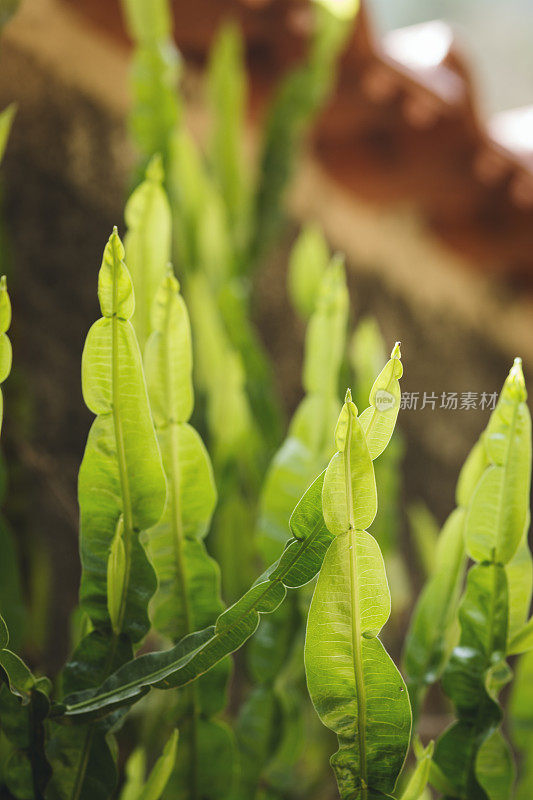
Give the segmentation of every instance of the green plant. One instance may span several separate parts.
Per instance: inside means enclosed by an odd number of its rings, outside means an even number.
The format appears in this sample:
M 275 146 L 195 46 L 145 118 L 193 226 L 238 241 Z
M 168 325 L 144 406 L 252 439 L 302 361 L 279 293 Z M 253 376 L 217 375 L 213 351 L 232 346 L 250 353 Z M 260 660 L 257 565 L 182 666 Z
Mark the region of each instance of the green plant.
M 141 716 L 159 714 L 158 749 L 165 751 L 146 780 L 146 743 L 129 758 L 122 797 L 231 797 L 236 773 L 229 719 L 222 719 L 230 656 L 250 639 L 265 614 L 267 626 L 247 654 L 255 687 L 236 731 L 263 731 L 256 764 L 234 796 L 279 796 L 296 791 L 289 772 L 298 767 L 291 749 L 303 704 L 291 708 L 286 689 L 298 685 L 303 643 L 297 631 L 306 612 L 306 594 L 285 596 L 318 576 L 307 620 L 305 663 L 310 696 L 323 722 L 339 736 L 339 749 L 332 760 L 342 798 L 391 796 L 408 750 L 411 721 L 409 697 L 400 674 L 377 637 L 390 612 L 390 598 L 379 544 L 367 530 L 378 512 L 374 464 L 390 443 L 400 405 L 401 364 L 397 345 L 371 388 L 369 406 L 360 415 L 348 392 L 335 429 L 336 453 L 316 478 L 325 461 L 346 323 L 346 292 L 341 264 L 336 259 L 326 268 L 309 329 L 304 380 L 308 393 L 295 417 L 291 436 L 311 453 L 305 469 L 293 472 L 299 489 L 282 484 L 289 472 L 272 467 L 283 503 L 276 526 L 309 481 L 289 518 L 290 540 L 267 539 L 275 562 L 230 609 L 223 610 L 218 592 L 219 572 L 203 546 L 216 498 L 210 461 L 201 439 L 188 422 L 193 406 L 191 333 L 185 304 L 169 267 L 155 295 L 143 359 L 132 323 L 135 297 L 121 242 L 115 230 L 105 248 L 98 284 L 102 316 L 89 331 L 81 364 L 85 402 L 95 415 L 79 475 L 82 566 L 81 607 L 85 615 L 80 641 L 55 690 L 46 678 L 36 677 L 8 647 L 7 627 L 3 620 L 0 656 L 1 780 L 15 798 L 109 798 L 117 787 L 116 744 L 128 710 L 154 688 L 168 690 L 163 714 L 151 701 L 140 705 Z M 431 574 L 409 638 L 405 658 L 412 695 L 417 703 L 424 686 L 442 674 L 443 687 L 455 704 L 458 719 L 433 748 L 414 744 L 419 763 L 410 776 L 402 775 L 404 800 L 420 797 L 428 780 L 452 799 L 509 797 L 513 773 L 509 750 L 500 733 L 496 691 L 510 676 L 505 655 L 531 649 L 531 559 L 526 542 L 531 452 L 530 425 L 521 366 L 516 361 L 485 431 L 462 470 L 458 487 L 458 507 L 439 538 L 439 565 Z M 1 346 L 6 350 L 9 303 L 4 280 L 0 294 Z M 457 612 L 465 550 L 478 563 L 470 569 L 463 599 Z M 281 719 L 287 727 L 280 749 L 269 745 Z M 176 753 L 176 724 L 181 728 L 180 745 Z M 282 665 L 290 650 L 292 668 Z M 460 639 L 452 637 L 459 619 Z
M 289 288 L 295 308 L 307 323 L 301 401 L 280 447 L 281 421 L 272 395 L 270 367 L 251 322 L 251 276 L 279 230 L 282 196 L 299 139 L 326 96 L 354 3 L 336 4 L 346 16 L 331 15 L 328 0 L 315 3 L 316 27 L 306 62 L 284 80 L 268 114 L 257 183 L 250 182 L 240 154 L 246 91 L 240 38 L 234 26 L 222 30 L 211 55 L 207 84 L 213 127 L 204 155 L 188 133 L 176 88 L 179 71 L 166 1 L 126 0 L 130 29 L 136 42 L 134 128 L 144 175 L 127 202 L 125 247 L 115 228 L 105 248 L 97 285 L 102 316 L 89 330 L 82 358 L 82 389 L 93 420 L 79 474 L 81 578 L 80 605 L 73 617 L 74 652 L 53 683 L 15 654 L 22 639 L 21 601 L 11 537 L 0 527 L 0 794 L 18 800 L 316 800 L 329 796 L 327 761 L 334 732 L 339 746 L 331 760 L 342 800 L 428 800 L 428 783 L 448 800 L 511 800 L 514 777 L 512 753 L 503 736 L 499 691 L 511 678 L 507 657 L 521 655 L 510 706 L 512 737 L 523 758 L 517 797 L 524 800 L 531 795 L 531 678 L 533 565 L 528 543 L 531 435 L 524 380 L 518 359 L 505 383 L 497 407 L 459 475 L 456 507 L 438 537 L 427 511 L 412 514 L 428 578 L 413 615 L 402 658 L 407 685 L 378 637 L 392 611 L 402 610 L 399 488 L 402 450 L 395 428 L 400 405 L 400 347 L 386 361 L 376 322 L 362 319 L 345 351 L 349 304 L 344 265 L 314 225 L 303 230 L 290 257 Z M 427 688 L 439 682 L 453 705 L 454 723 L 425 748 L 415 736 L 409 761 L 412 703 L 415 729 L 419 724 Z M 11 307 L 4 277 L 0 283 L 0 384 L 9 376 Z M 337 391 L 351 367 L 355 376 L 354 403 L 349 389 L 341 406 Z M 13 109 L 0 114 L 0 156 L 5 146 Z M 177 261 L 184 292 L 168 262 L 172 253 Z M 272 564 L 254 581 L 259 561 Z

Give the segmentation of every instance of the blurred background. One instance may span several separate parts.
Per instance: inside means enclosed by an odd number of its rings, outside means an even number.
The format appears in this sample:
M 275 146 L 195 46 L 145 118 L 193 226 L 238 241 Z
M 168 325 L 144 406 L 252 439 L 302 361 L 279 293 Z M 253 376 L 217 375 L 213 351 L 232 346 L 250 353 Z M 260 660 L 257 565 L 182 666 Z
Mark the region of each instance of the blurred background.
M 278 236 L 261 259 L 251 286 L 251 309 L 261 342 L 272 360 L 275 386 L 286 419 L 302 397 L 301 372 L 304 330 L 286 295 L 288 253 L 301 226 L 312 221 L 323 229 L 332 250 L 346 254 L 353 324 L 369 313 L 377 319 L 387 349 L 401 339 L 405 370 L 402 390 L 418 397 L 417 408 L 403 408 L 398 421 L 404 436 L 402 509 L 422 500 L 440 523 L 454 506 L 454 487 L 460 465 L 488 420 L 489 409 L 479 402 L 481 395 L 498 392 L 515 355 L 522 355 L 529 385 L 533 386 L 533 67 L 533 5 L 527 0 L 444 0 L 440 2 L 367 0 L 347 34 L 338 61 L 331 65 L 330 87 L 295 149 L 289 183 L 281 196 L 285 219 Z M 15 368 L 7 386 L 3 438 L 7 465 L 4 511 L 13 531 L 33 609 L 33 660 L 52 675 L 66 659 L 70 613 L 76 602 L 79 576 L 76 477 L 91 418 L 81 399 L 80 357 L 87 330 L 97 316 L 96 277 L 104 244 L 114 223 L 123 231 L 124 201 L 133 185 L 138 156 L 130 131 L 132 41 L 118 0 L 23 0 L 0 38 L 0 109 L 14 101 L 18 107 L 2 170 L 1 270 L 8 273 L 14 313 L 12 331 Z M 204 76 L 210 48 L 222 23 L 232 19 L 243 33 L 247 81 L 243 150 L 252 173 L 268 108 L 282 79 L 306 61 L 312 32 L 309 3 L 301 0 L 173 0 L 173 34 L 181 59 L 179 90 L 186 124 L 201 149 L 210 136 Z M 417 587 L 424 578 L 405 523 L 400 534 L 410 580 Z M 441 393 L 474 394 L 477 402 L 455 410 L 441 407 Z M 424 392 L 439 399 L 424 406 Z

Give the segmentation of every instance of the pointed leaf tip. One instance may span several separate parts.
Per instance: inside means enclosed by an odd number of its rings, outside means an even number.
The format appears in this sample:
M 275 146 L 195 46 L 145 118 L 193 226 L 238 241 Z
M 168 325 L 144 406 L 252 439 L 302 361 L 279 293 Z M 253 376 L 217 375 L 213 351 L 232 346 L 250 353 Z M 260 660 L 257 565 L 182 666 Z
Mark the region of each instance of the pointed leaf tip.
M 505 383 L 505 386 L 511 390 L 521 401 L 525 401 L 527 397 L 525 382 L 522 365 L 522 360 L 520 357 L 516 357 L 510 371 Z
M 158 183 L 162 183 L 164 178 L 164 173 L 162 157 L 160 153 L 155 153 L 150 160 L 147 166 L 145 174 L 147 180 L 153 181 Z
M 391 352 L 391 359 L 394 358 L 401 359 L 401 342 L 397 341 L 394 346 Z
M 0 279 L 0 291 L 7 291 L 7 279 L 6 275 L 2 275 Z
M 352 402 L 352 398 L 351 389 L 349 388 L 347 388 L 344 401 L 345 403 L 349 403 Z

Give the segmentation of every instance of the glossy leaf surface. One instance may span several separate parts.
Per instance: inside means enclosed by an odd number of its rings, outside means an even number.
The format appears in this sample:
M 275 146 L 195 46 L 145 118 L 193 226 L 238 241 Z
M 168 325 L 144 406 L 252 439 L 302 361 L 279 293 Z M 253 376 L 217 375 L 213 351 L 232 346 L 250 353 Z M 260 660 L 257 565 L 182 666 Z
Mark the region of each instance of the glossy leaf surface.
M 311 698 L 324 724 L 336 732 L 339 739 L 339 749 L 332 760 L 342 798 L 374 798 L 392 792 L 406 755 L 410 737 L 411 715 L 408 695 L 402 678 L 377 636 L 390 615 L 390 598 L 382 555 L 374 538 L 362 529 L 372 522 L 376 512 L 376 495 L 372 462 L 356 409 L 348 392 L 336 430 L 337 451 L 325 473 L 322 501 L 325 519 L 334 538 L 321 569 L 309 613 L 305 651 L 306 674 Z
M 107 581 L 109 553 L 120 521 L 122 525 L 126 564 L 117 630 L 127 633 L 133 641 L 139 641 L 148 629 L 147 605 L 155 589 L 155 576 L 139 538 L 139 532 L 152 527 L 161 517 L 166 495 L 166 482 L 150 412 L 139 350 L 130 319 L 135 308 L 130 275 L 123 261 L 124 251 L 118 235 L 114 231 L 106 247 L 99 277 L 99 296 L 103 317 L 95 323 L 89 332 L 82 357 L 82 383 L 84 398 L 89 408 L 97 417 L 92 426 L 80 470 L 78 487 L 81 516 L 81 551 L 83 572 L 80 593 L 81 603 L 95 625 L 104 629 L 110 626 L 107 598 Z
M 296 510 L 292 526 L 293 538 L 289 540 L 281 557 L 254 585 L 242 598 L 218 618 L 215 626 L 186 637 L 170 650 L 141 656 L 120 669 L 97 690 L 69 696 L 55 711 L 57 715 L 82 720 L 88 716 L 98 716 L 107 713 L 117 706 L 130 704 L 147 692 L 150 686 L 169 688 L 186 684 L 208 671 L 223 658 L 240 647 L 256 631 L 260 613 L 270 613 L 283 601 L 287 587 L 296 587 L 308 582 L 317 574 L 332 537 L 323 522 L 322 513 L 317 498 L 323 479 L 322 474 L 307 491 Z

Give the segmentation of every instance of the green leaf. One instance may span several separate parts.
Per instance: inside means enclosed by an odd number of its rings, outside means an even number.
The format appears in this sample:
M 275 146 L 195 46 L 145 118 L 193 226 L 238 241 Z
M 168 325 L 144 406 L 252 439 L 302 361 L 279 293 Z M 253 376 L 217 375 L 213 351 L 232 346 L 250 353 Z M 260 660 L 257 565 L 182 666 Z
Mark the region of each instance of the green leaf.
M 4 679 L 12 693 L 20 698 L 24 704 L 30 703 L 31 693 L 34 687 L 35 683 L 34 677 L 29 669 L 19 656 L 7 649 L 2 649 L 0 652 L 0 668 L 4 675 Z
M 355 530 L 363 530 L 371 524 L 377 514 L 377 498 L 374 471 L 364 431 L 357 416 L 357 409 L 351 400 L 351 395 L 348 389 L 345 403 L 340 414 L 335 436 L 338 451 L 331 460 L 326 471 L 323 494 L 323 512 L 325 521 L 329 531 L 336 535 L 344 532 L 351 528 Z
M 325 467 L 332 454 L 331 431 L 339 412 L 337 388 L 345 341 L 348 298 L 343 264 L 335 260 L 325 271 L 321 281 L 315 309 L 307 330 L 304 361 L 304 388 L 307 394 L 295 412 L 287 437 L 271 462 L 262 490 L 257 531 L 258 549 L 267 562 L 279 556 L 286 538 L 288 520 L 291 512 L 300 497 L 315 475 Z
M 166 496 L 166 483 L 148 402 L 138 345 L 129 319 L 133 313 L 134 303 L 130 277 L 123 260 L 124 250 L 115 230 L 106 247 L 99 278 L 99 294 L 103 316 L 89 331 L 82 358 L 82 383 L 85 402 L 97 417 L 92 426 L 80 470 L 78 487 L 81 516 L 81 552 L 83 572 L 80 593 L 81 603 L 96 627 L 105 629 L 111 626 L 107 601 L 107 569 L 110 550 L 121 518 L 126 562 L 123 590 L 116 628 L 130 635 L 132 641 L 139 641 L 148 629 L 147 604 L 155 589 L 155 577 L 139 539 L 139 532 L 151 527 L 160 519 Z
M 11 320 L 11 306 L 9 296 L 7 290 L 7 285 L 6 276 L 0 277 L 0 384 L 5 381 L 11 371 L 12 359 L 12 350 L 10 341 L 6 333 L 10 326 Z M 3 417 L 3 397 L 1 387 L 0 389 L 0 432 L 1 432 Z
M 212 129 L 210 145 L 210 160 L 215 181 L 223 199 L 227 218 L 227 224 L 231 234 L 235 252 L 242 253 L 248 232 L 249 187 L 246 182 L 242 152 L 242 143 L 246 98 L 246 77 L 243 60 L 243 44 L 239 29 L 234 24 L 227 24 L 222 26 L 211 48 L 208 72 L 208 90 L 212 116 Z
M 317 225 L 310 223 L 303 228 L 292 249 L 290 256 L 288 270 L 288 287 L 291 300 L 295 308 L 303 319 L 308 319 L 315 309 L 322 279 L 330 260 L 329 249 L 323 233 Z
M 529 512 L 525 530 L 520 544 L 513 558 L 505 566 L 508 584 L 508 594 L 509 616 L 508 638 L 510 643 L 526 623 L 530 611 L 533 588 L 533 561 L 528 541 L 529 517 Z M 512 652 L 509 644 L 508 653 Z
M 428 783 L 434 748 L 434 742 L 431 741 L 426 748 L 417 753 L 417 765 L 406 787 L 401 795 L 401 800 L 420 800 Z
M 167 197 L 162 184 L 163 176 L 161 157 L 158 155 L 153 157 L 147 168 L 145 180 L 134 191 L 127 202 L 125 210 L 125 220 L 128 228 L 125 240 L 126 259 L 135 289 L 136 303 L 132 322 L 142 351 L 152 328 L 151 316 L 155 296 L 164 277 L 171 251 L 171 214 Z
M 237 796 L 244 799 L 250 797 L 254 797 L 263 769 L 271 756 L 276 743 L 273 739 L 273 732 L 278 731 L 282 714 L 274 687 L 260 685 L 252 690 L 249 696 L 241 707 L 236 727 L 237 742 L 239 746 L 241 771 Z
M 218 565 L 207 554 L 202 538 L 206 535 L 216 501 L 216 493 L 210 460 L 198 434 L 187 422 L 192 412 L 193 403 L 191 332 L 186 308 L 179 292 L 179 284 L 170 271 L 157 293 L 153 317 L 154 331 L 147 343 L 145 361 L 149 392 L 168 485 L 167 501 L 163 515 L 158 524 L 147 533 L 146 539 L 158 579 L 158 589 L 152 605 L 154 626 L 161 632 L 176 641 L 198 629 L 213 624 L 222 610 Z M 200 711 L 207 715 L 206 704 L 214 714 L 224 704 L 229 663 L 192 686 L 184 698 L 185 706 L 177 721 L 182 728 L 182 749 L 187 754 L 179 758 L 171 783 L 172 792 L 179 781 L 194 782 L 201 767 L 199 741 Z M 216 699 L 214 707 L 210 698 L 214 695 Z
M 144 0 L 123 0 L 123 5 L 130 34 L 134 39 L 141 41 L 159 41 L 171 35 L 172 31 L 170 10 L 167 0 L 152 0 L 148 3 Z
M 529 652 L 521 658 L 518 663 L 509 706 L 510 716 L 510 724 L 513 742 L 521 755 L 518 785 L 516 789 L 516 800 L 530 800 L 533 792 L 533 653 Z
M 191 415 L 194 402 L 192 379 L 192 350 L 190 325 L 186 307 L 180 292 L 179 284 L 170 268 L 165 278 L 160 281 L 152 309 L 152 321 L 153 333 L 147 345 L 144 359 L 150 400 L 155 422 L 161 428 L 168 426 L 172 422 L 186 423 Z
M 516 772 L 512 753 L 508 744 L 499 730 L 494 730 L 483 742 L 477 754 L 475 769 L 478 780 L 485 791 L 490 800 L 508 800 L 512 791 Z
M 0 614 L 0 649 L 5 649 L 9 643 L 9 632 L 6 624 L 2 616 Z
M 135 800 L 159 800 L 164 791 L 172 773 L 176 759 L 178 744 L 178 731 L 175 730 L 166 744 L 162 754 L 155 764 L 144 786 Z
M 121 629 L 121 612 L 124 593 L 126 589 L 126 576 L 127 570 L 126 555 L 123 537 L 124 526 L 122 515 L 117 525 L 116 533 L 111 545 L 107 568 L 107 601 L 108 611 L 113 631 L 116 635 L 120 635 Z
M 120 800 L 137 800 L 145 781 L 146 765 L 146 755 L 145 750 L 141 747 L 137 747 L 128 758 L 125 767 L 125 782 L 120 795 Z
M 453 646 L 452 636 L 466 563 L 464 547 L 464 528 L 465 510 L 460 508 L 454 510 L 446 522 L 440 534 L 437 549 L 435 571 L 423 589 L 412 616 L 403 654 L 403 664 L 413 704 L 416 710 L 422 699 L 425 688 L 435 682 L 441 674 Z
M 443 688 L 453 701 L 457 711 L 458 720 L 438 739 L 434 760 L 456 788 L 455 796 L 467 800 L 485 800 L 489 796 L 481 786 L 482 774 L 477 772 L 476 764 L 478 756 L 484 764 L 483 755 L 479 756 L 479 749 L 501 720 L 501 711 L 495 699 L 502 684 L 509 679 L 508 672 L 500 667 L 506 651 L 508 618 L 507 595 L 507 581 L 504 568 L 500 565 L 483 564 L 475 566 L 469 571 L 466 590 L 459 612 L 461 636 L 443 676 Z
M 401 677 L 376 636 L 390 615 L 390 599 L 382 556 L 375 540 L 367 532 L 347 530 L 337 536 L 329 548 L 319 576 L 309 614 L 305 651 L 308 687 L 315 707 L 324 724 L 338 734 L 340 748 L 332 760 L 342 798 L 364 797 L 362 787 L 367 786 L 373 791 L 391 792 L 404 761 L 409 741 L 411 720 L 408 695 Z
M 190 635 L 169 650 L 140 656 L 122 667 L 96 690 L 69 696 L 55 710 L 56 715 L 81 720 L 90 716 L 101 716 L 116 707 L 134 702 L 144 695 L 152 684 L 158 688 L 171 688 L 184 685 L 204 674 L 225 657 L 240 647 L 255 631 L 259 622 L 259 614 L 273 612 L 285 597 L 286 587 L 298 587 L 309 581 L 317 574 L 332 537 L 324 524 L 320 507 L 316 501 L 323 479 L 321 474 L 305 494 L 300 503 L 299 514 L 310 522 L 304 538 L 291 538 L 281 557 L 241 599 L 219 617 L 215 626 Z
M 182 124 L 174 129 L 169 146 L 169 162 L 167 170 L 167 176 L 173 219 L 173 233 L 180 265 L 188 274 L 200 268 L 200 231 L 199 222 L 211 194 L 211 190 L 198 147 L 190 134 Z
M 181 116 L 181 106 L 177 93 L 180 64 L 179 54 L 172 38 L 171 21 L 167 0 L 123 0 L 123 7 L 129 33 L 135 44 L 131 82 L 134 101 L 130 119 L 130 126 L 134 140 L 141 153 L 144 166 L 155 153 L 160 153 L 166 168 L 168 164 L 171 138 L 177 122 Z
M 206 535 L 216 501 L 216 494 L 212 469 L 207 452 L 198 434 L 187 422 L 192 412 L 193 402 L 191 332 L 186 308 L 179 291 L 179 284 L 170 272 L 157 294 L 153 320 L 154 330 L 147 344 L 145 362 L 149 394 L 168 484 L 168 497 L 163 515 L 156 526 L 149 531 L 147 537 L 149 550 L 158 578 L 158 589 L 154 602 L 154 623 L 161 632 L 176 640 L 199 628 L 212 624 L 221 610 L 218 569 L 206 552 L 200 540 Z
M 333 457 L 325 473 L 322 499 L 324 518 L 334 539 L 328 550 L 318 578 L 309 613 L 305 649 L 305 660 L 308 688 L 315 707 L 324 724 L 338 734 L 339 749 L 332 759 L 341 797 L 348 799 L 378 797 L 393 790 L 405 758 L 410 738 L 411 714 L 408 695 L 402 678 L 377 636 L 390 615 L 390 598 L 382 555 L 376 540 L 362 528 L 374 519 L 377 506 L 372 462 L 349 390 L 336 429 L 336 442 L 340 450 Z
M 2 764 L 2 779 L 11 791 L 13 796 L 25 800 L 42 800 L 44 792 L 50 778 L 50 766 L 44 752 L 45 730 L 46 718 L 50 709 L 50 704 L 47 696 L 50 691 L 50 682 L 44 679 L 35 682 L 28 700 L 21 705 L 20 698 L 11 693 L 6 685 L 0 685 L 0 717 L 2 721 L 2 733 L 4 741 L 9 741 L 10 753 L 7 763 Z
M 313 33 L 306 61 L 288 73 L 278 86 L 266 118 L 261 146 L 259 176 L 254 201 L 253 229 L 249 249 L 249 262 L 251 267 L 257 264 L 271 246 L 283 222 L 283 201 L 285 192 L 293 173 L 294 165 L 303 138 L 313 118 L 318 112 L 327 98 L 335 79 L 335 64 L 352 25 L 357 6 L 352 4 L 350 13 L 344 16 L 331 13 L 331 8 L 321 7 L 315 3 Z
M 331 395 L 336 396 L 338 391 L 338 376 L 341 363 L 344 355 L 348 306 L 348 296 L 344 265 L 341 259 L 333 259 L 322 279 L 316 305 L 316 309 L 311 318 L 307 329 L 303 378 L 304 388 L 307 394 Z
M 401 361 L 400 344 L 396 343 L 390 359 L 376 379 L 372 387 L 369 398 L 370 406 L 360 416 L 360 424 L 364 432 L 371 459 L 375 460 L 384 450 L 389 442 L 393 432 L 399 410 L 401 397 L 399 381 L 403 373 L 403 369 Z
M 489 465 L 482 475 L 470 503 L 467 520 L 466 545 L 469 556 L 478 561 L 496 561 L 504 564 L 510 561 L 518 548 L 526 524 L 531 470 L 531 422 L 526 403 L 526 393 L 520 358 L 516 359 L 502 390 L 497 406 L 491 416 L 484 438 Z
M 46 800 L 108 800 L 117 785 L 116 749 L 112 734 L 113 729 L 120 723 L 121 713 L 111 716 L 101 722 L 93 722 L 73 728 L 50 719 L 46 745 L 46 753 L 52 767 L 52 776 L 47 789 Z M 67 693 L 89 689 L 100 683 L 114 670 L 132 658 L 132 646 L 127 636 L 123 635 L 119 637 L 108 631 L 93 630 L 82 639 L 65 668 L 62 677 L 63 691 Z
M 403 654 L 403 664 L 406 675 L 415 717 L 416 718 L 427 687 L 439 679 L 455 643 L 457 610 L 466 566 L 466 558 L 464 538 L 468 505 L 476 487 L 488 464 L 483 435 L 471 451 L 462 468 L 458 479 L 456 498 L 458 506 L 447 519 L 438 539 L 434 570 L 421 593 L 412 616 Z
M 50 777 L 50 767 L 44 752 L 44 724 L 50 710 L 49 696 L 51 689 L 51 682 L 45 678 L 35 679 L 30 670 L 20 657 L 6 648 L 9 641 L 9 631 L 4 620 L 0 615 L 0 716 L 2 733 L 11 744 L 11 754 L 7 764 L 2 764 L 2 776 L 9 787 L 22 800 L 42 800 L 44 789 Z
M 13 121 L 17 108 L 16 104 L 12 103 L 3 110 L 0 114 L 0 163 L 1 163 L 6 147 Z M 2 28 L 3 22 L 2 15 L 3 17 L 3 8 L 0 12 L 0 29 Z
M 176 767 L 169 781 L 164 797 L 170 800 L 186 800 L 195 795 L 206 800 L 225 800 L 232 795 L 234 774 L 234 739 L 230 728 L 225 723 L 215 720 L 200 719 L 197 724 L 196 745 L 198 752 L 198 766 L 195 775 L 190 775 L 191 757 L 191 737 L 187 730 L 187 722 L 183 723 L 180 729 L 180 742 Z

